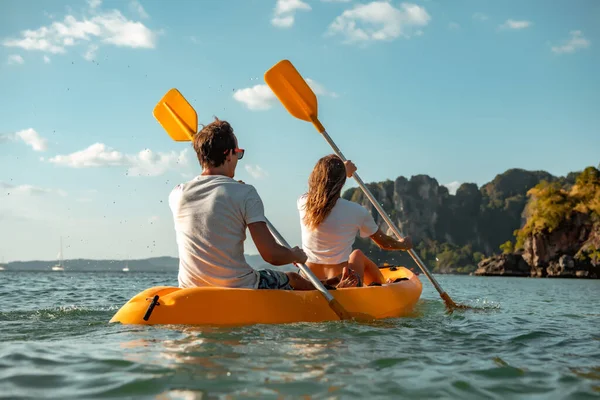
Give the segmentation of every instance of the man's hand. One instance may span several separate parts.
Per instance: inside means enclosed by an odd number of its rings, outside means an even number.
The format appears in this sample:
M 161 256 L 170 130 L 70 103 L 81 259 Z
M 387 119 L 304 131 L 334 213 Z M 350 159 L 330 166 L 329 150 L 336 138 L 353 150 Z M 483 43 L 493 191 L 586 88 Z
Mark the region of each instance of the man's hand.
M 251 234 L 253 241 L 263 260 L 272 265 L 278 266 L 296 263 L 305 263 L 307 259 L 306 253 L 297 246 L 291 249 L 282 245 L 278 244 L 275 238 L 268 228 L 266 222 L 261 221 L 248 224 L 248 228 Z
M 297 246 L 296 246 L 291 249 L 290 249 L 294 255 L 294 262 L 296 263 L 305 264 L 307 260 L 307 256 L 304 251 Z
M 344 162 L 346 173 L 347 178 L 351 178 L 354 173 L 357 169 L 357 167 L 349 160 L 348 160 Z

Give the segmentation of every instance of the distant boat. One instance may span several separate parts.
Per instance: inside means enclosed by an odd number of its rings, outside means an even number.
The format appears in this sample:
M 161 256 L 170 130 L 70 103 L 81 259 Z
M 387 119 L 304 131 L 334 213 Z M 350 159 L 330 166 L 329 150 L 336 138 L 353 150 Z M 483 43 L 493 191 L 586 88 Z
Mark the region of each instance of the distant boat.
M 64 267 L 62 261 L 62 251 L 63 253 L 62 246 L 62 236 L 60 239 L 60 251 L 58 254 L 58 264 L 57 264 L 52 267 L 52 271 L 64 271 Z
M 123 268 L 122 269 L 123 272 L 128 272 L 129 270 L 128 264 L 128 260 L 129 256 L 127 254 L 127 258 L 125 267 Z

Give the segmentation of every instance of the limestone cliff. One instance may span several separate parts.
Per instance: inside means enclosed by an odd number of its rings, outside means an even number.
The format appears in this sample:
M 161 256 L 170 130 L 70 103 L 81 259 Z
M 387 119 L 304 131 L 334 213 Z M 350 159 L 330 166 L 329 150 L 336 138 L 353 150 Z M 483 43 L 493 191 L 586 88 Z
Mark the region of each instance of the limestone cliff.
M 522 214 L 526 201 L 526 192 L 544 179 L 549 180 L 558 179 L 543 171 L 528 171 L 520 169 L 511 169 L 479 188 L 475 183 L 463 183 L 453 196 L 447 188 L 439 184 L 437 180 L 426 175 L 416 175 L 408 179 L 402 176 L 393 181 L 371 183 L 367 185 L 385 210 L 404 235 L 410 235 L 421 258 L 438 272 L 456 272 L 456 268 L 464 268 L 463 272 L 469 272 L 475 269 L 475 265 L 486 255 L 491 255 L 497 250 L 499 245 L 512 238 L 513 231 L 519 228 L 522 221 Z M 359 240 L 356 246 L 367 252 L 379 262 L 402 263 L 412 262 L 406 253 L 381 251 L 369 241 Z M 352 188 L 343 193 L 343 197 L 361 204 L 371 211 L 381 227 L 386 227 L 385 223 L 360 189 Z
M 468 273 L 476 270 L 476 265 L 486 258 L 500 252 L 499 246 L 514 239 L 513 233 L 527 223 L 525 208 L 529 201 L 528 192 L 542 182 L 554 183 L 562 185 L 573 185 L 579 173 L 572 173 L 565 177 L 556 177 L 544 171 L 529 171 L 521 169 L 510 169 L 480 187 L 473 183 L 463 183 L 453 195 L 435 179 L 426 175 L 416 175 L 408 179 L 401 176 L 394 180 L 366 184 L 384 209 L 404 235 L 411 235 L 416 246 L 415 250 L 430 268 L 439 273 Z M 355 246 L 366 252 L 378 263 L 414 264 L 405 252 L 392 252 L 382 251 L 369 240 L 358 239 Z M 373 216 L 382 228 L 387 228 L 386 224 L 359 188 L 353 188 L 343 192 L 343 197 L 361 204 L 371 211 Z M 527 268 L 518 262 L 507 269 L 509 275 L 517 275 Z M 548 243 L 554 243 L 552 237 Z

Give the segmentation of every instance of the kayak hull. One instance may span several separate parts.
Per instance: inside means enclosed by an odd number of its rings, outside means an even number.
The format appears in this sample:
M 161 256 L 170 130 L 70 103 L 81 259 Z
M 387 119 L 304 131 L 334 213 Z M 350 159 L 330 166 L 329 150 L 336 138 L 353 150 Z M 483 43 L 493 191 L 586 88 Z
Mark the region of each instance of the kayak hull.
M 109 322 L 113 323 L 150 325 L 167 324 L 233 326 L 257 324 L 278 324 L 302 322 L 319 322 L 339 320 L 338 316 L 333 312 L 320 292 L 316 290 L 306 291 L 269 290 L 209 287 L 181 289 L 176 287 L 160 286 L 144 290 L 132 298 L 120 308 Z M 330 292 L 347 311 L 374 319 L 410 316 L 422 292 L 422 284 L 417 275 L 402 267 L 381 268 L 384 277 L 393 279 L 402 279 L 395 283 L 369 287 L 336 289 Z M 155 306 L 151 307 L 154 299 Z

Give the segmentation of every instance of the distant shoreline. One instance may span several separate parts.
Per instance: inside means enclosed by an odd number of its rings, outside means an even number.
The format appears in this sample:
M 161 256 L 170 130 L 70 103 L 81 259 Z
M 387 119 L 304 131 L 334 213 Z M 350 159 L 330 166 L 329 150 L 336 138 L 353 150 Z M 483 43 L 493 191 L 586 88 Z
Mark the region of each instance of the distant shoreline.
M 179 264 L 179 258 L 168 256 L 139 259 L 67 259 L 62 261 L 63 271 L 52 271 L 52 267 L 58 264 L 56 260 L 13 261 L 0 265 L 4 268 L 0 272 L 9 271 L 46 271 L 59 274 L 66 272 L 121 272 L 125 273 L 130 272 L 162 272 L 177 271 Z M 246 255 L 245 256 L 247 263 L 254 268 L 263 268 L 266 264 L 260 255 Z M 129 271 L 122 271 L 126 266 Z

